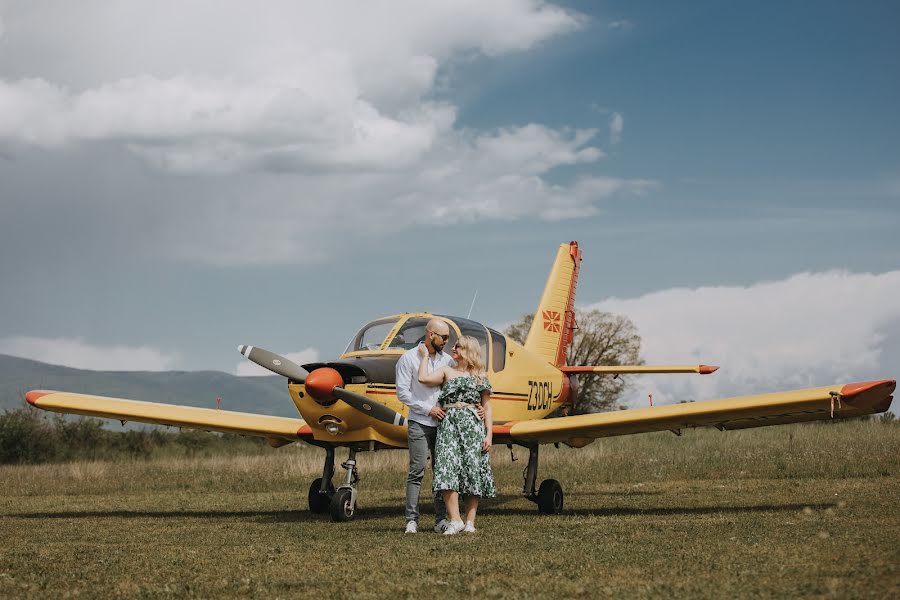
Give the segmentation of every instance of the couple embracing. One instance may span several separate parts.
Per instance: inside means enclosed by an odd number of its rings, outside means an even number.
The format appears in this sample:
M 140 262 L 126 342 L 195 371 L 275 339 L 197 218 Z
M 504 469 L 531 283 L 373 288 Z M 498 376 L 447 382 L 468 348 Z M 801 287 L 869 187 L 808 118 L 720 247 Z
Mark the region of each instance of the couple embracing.
M 431 319 L 426 326 L 424 342 L 403 354 L 396 366 L 397 397 L 409 407 L 408 420 L 409 469 L 406 488 L 406 533 L 416 533 L 418 529 L 418 508 L 419 494 L 429 452 L 432 458 L 436 524 L 434 530 L 450 536 L 461 531 L 475 533 L 474 524 L 479 498 L 483 496 L 492 497 L 496 494 L 490 463 L 489 451 L 492 443 L 492 412 L 490 402 L 491 388 L 485 373 L 482 350 L 478 341 L 470 336 L 462 336 L 447 355 L 443 350 L 450 337 L 449 325 L 440 319 Z M 464 521 L 459 508 L 460 494 L 465 496 Z

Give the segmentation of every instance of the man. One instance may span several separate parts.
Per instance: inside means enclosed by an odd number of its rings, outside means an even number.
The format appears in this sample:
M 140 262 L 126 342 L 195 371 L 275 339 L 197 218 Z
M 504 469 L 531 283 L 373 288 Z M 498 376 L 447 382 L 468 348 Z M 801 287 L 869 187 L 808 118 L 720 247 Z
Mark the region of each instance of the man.
M 420 362 L 417 346 L 406 352 L 398 361 L 396 367 L 396 387 L 398 399 L 410 408 L 407 418 L 408 432 L 409 468 L 406 486 L 406 533 L 416 533 L 418 529 L 418 505 L 421 485 L 429 452 L 433 458 L 437 428 L 445 413 L 437 402 L 441 387 L 428 387 L 418 382 L 418 370 Z M 440 319 L 432 319 L 426 324 L 424 345 L 428 352 L 428 373 L 433 372 L 446 365 L 450 365 L 454 362 L 443 350 L 449 338 L 449 325 Z M 435 494 L 435 532 L 442 532 L 447 524 L 445 507 L 441 494 Z

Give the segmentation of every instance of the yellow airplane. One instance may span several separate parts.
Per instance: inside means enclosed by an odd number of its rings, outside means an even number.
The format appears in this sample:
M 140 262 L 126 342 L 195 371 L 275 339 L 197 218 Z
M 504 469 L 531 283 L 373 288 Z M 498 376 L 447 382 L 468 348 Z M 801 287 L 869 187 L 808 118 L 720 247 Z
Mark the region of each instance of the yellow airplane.
M 424 339 L 426 322 L 437 316 L 450 327 L 449 348 L 460 335 L 472 335 L 481 342 L 493 391 L 493 444 L 519 445 L 530 450 L 524 477 L 523 497 L 536 502 L 539 513 L 556 514 L 564 508 L 561 483 L 550 478 L 536 485 L 540 444 L 563 443 L 578 449 L 602 437 L 668 430 L 680 435 L 683 428 L 713 426 L 723 431 L 797 422 L 854 417 L 887 411 L 896 385 L 895 380 L 881 380 L 724 399 L 572 416 L 568 415 L 577 394 L 578 376 L 612 376 L 619 374 L 678 373 L 710 374 L 719 367 L 700 365 L 626 366 L 568 366 L 565 358 L 575 327 L 574 298 L 582 256 L 577 242 L 560 245 L 525 344 L 521 345 L 501 333 L 469 319 L 418 312 L 389 316 L 367 323 L 355 334 L 345 352 L 337 360 L 299 365 L 279 355 L 254 346 L 239 346 L 239 351 L 250 360 L 288 379 L 288 391 L 302 419 L 279 417 L 70 393 L 37 390 L 26 393 L 27 402 L 43 410 L 263 437 L 273 448 L 300 441 L 325 449 L 323 475 L 312 482 L 308 494 L 309 509 L 315 513 L 329 512 L 335 521 L 351 520 L 356 513 L 358 484 L 357 452 L 407 448 L 406 417 L 408 410 L 396 397 L 395 366 L 399 357 Z M 347 472 L 340 487 L 333 488 L 335 450 L 339 447 L 348 447 L 348 459 L 341 465 Z

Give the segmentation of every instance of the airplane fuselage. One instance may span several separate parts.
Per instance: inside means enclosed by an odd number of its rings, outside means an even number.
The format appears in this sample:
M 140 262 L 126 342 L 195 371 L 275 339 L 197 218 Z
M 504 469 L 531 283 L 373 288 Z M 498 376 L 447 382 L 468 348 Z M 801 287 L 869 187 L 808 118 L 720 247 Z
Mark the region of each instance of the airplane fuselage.
M 571 401 L 569 378 L 553 365 L 530 353 L 519 344 L 506 336 L 467 319 L 439 316 L 451 329 L 451 342 L 460 336 L 480 333 L 488 378 L 492 386 L 491 401 L 494 425 L 501 425 L 508 422 L 543 418 Z M 429 313 L 408 313 L 378 320 L 373 323 L 396 321 L 377 348 L 353 343 L 339 359 L 303 365 L 311 374 L 322 368 L 338 370 L 346 389 L 366 396 L 408 417 L 409 409 L 397 397 L 394 369 L 398 360 L 417 339 L 394 342 L 405 331 L 418 331 L 417 326 L 436 316 Z M 395 425 L 367 417 L 349 405 L 334 398 L 318 399 L 308 392 L 307 385 L 290 381 L 288 388 L 292 399 L 301 415 L 311 429 L 314 439 L 323 443 L 340 445 L 373 441 L 384 447 L 405 448 L 407 444 L 406 425 Z

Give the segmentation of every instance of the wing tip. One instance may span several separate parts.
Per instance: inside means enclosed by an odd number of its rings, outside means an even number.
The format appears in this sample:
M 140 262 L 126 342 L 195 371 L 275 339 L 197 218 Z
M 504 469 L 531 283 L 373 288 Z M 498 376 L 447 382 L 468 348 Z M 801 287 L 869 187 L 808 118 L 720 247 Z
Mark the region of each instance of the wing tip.
M 699 365 L 699 374 L 710 374 L 715 372 L 721 367 L 712 365 Z
M 888 395 L 892 393 L 896 386 L 896 380 L 872 380 L 874 381 L 869 381 L 846 384 L 841 389 L 841 395 L 845 397 L 852 397 L 880 386 L 884 386 Z
M 55 392 L 47 390 L 33 390 L 25 393 L 25 398 L 28 403 L 33 406 L 37 406 L 36 402 L 42 397 Z

